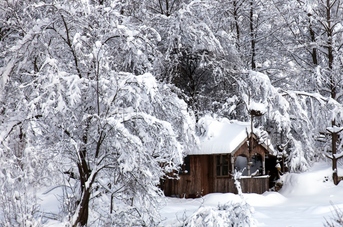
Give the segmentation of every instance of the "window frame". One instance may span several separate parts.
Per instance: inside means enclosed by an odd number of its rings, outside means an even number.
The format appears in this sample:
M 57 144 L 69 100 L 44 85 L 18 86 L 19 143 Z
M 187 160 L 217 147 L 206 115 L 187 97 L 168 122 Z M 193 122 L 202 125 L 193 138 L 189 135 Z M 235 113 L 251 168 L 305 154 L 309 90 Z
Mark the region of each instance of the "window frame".
M 215 156 L 215 173 L 216 177 L 229 177 L 231 176 L 230 171 L 230 159 L 229 154 L 218 154 L 216 155 Z M 225 171 L 225 168 L 227 168 L 227 171 Z M 227 160 L 225 161 L 223 163 L 223 160 Z M 223 174 L 226 172 L 228 174 Z M 218 157 L 219 159 L 219 164 L 218 161 Z M 219 175 L 218 173 L 219 171 Z

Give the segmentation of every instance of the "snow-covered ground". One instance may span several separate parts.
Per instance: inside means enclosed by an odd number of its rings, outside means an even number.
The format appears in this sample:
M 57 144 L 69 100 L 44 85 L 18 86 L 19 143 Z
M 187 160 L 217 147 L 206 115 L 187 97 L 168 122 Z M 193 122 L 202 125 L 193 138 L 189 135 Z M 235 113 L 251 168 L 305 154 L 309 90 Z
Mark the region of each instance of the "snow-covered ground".
M 255 210 L 254 216 L 258 222 L 258 226 L 277 227 L 322 227 L 326 217 L 329 221 L 332 214 L 333 208 L 331 202 L 338 208 L 343 209 L 343 182 L 335 187 L 331 179 L 331 166 L 327 163 L 322 162 L 320 163 L 315 163 L 313 167 L 307 172 L 299 174 L 295 173 L 283 175 L 284 187 L 278 192 L 266 192 L 262 195 L 254 194 L 244 194 L 245 199 Z M 201 206 L 209 206 L 216 207 L 218 203 L 223 204 L 231 200 L 238 201 L 240 197 L 231 193 L 213 193 L 197 199 L 187 199 L 167 198 L 165 206 L 162 208 L 161 213 L 166 220 L 160 224 L 163 226 L 176 226 L 178 222 L 186 216 L 190 216 L 194 212 Z M 338 169 L 339 175 L 343 175 L 343 169 Z

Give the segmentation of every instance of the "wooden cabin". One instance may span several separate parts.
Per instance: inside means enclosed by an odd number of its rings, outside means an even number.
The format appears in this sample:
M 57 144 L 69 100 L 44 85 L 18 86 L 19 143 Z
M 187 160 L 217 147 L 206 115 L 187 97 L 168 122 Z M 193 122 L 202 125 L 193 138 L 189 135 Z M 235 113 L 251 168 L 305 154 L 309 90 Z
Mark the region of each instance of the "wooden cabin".
M 234 193 L 238 193 L 234 183 L 233 175 L 235 170 L 244 171 L 240 180 L 243 193 L 256 193 L 261 194 L 273 186 L 274 181 L 278 175 L 276 168 L 276 158 L 274 150 L 265 135 L 258 135 L 259 131 L 255 129 L 257 133 L 251 132 L 249 123 L 235 121 L 233 122 L 226 119 L 219 121 L 213 119 L 205 126 L 200 139 L 201 139 L 200 148 L 192 152 L 184 159 L 184 163 L 179 174 L 179 179 L 168 179 L 164 180 L 161 186 L 166 196 L 193 198 L 216 192 L 225 193 L 229 192 Z

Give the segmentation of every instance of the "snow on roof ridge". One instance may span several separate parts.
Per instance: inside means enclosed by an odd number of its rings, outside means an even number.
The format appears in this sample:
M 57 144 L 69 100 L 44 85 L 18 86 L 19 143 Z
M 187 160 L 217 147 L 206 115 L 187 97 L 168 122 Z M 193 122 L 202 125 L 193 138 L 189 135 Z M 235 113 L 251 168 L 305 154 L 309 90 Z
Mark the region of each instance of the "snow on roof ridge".
M 250 132 L 250 122 L 243 122 L 235 120 L 231 120 L 224 118 L 217 119 L 207 115 L 199 120 L 198 125 L 199 130 L 200 134 L 200 145 L 199 149 L 192 152 L 189 154 L 208 154 L 231 153 L 247 136 L 247 132 Z
M 200 145 L 198 149 L 190 152 L 189 154 L 194 155 L 198 155 L 217 154 L 221 154 L 232 153 L 247 137 L 251 130 L 250 127 L 250 122 L 244 122 L 236 120 L 230 120 L 226 118 L 215 118 L 207 115 L 199 119 L 198 125 Z M 260 133 L 260 129 L 254 128 L 254 134 L 258 135 L 262 133 Z M 274 150 L 266 144 L 265 144 L 269 149 Z

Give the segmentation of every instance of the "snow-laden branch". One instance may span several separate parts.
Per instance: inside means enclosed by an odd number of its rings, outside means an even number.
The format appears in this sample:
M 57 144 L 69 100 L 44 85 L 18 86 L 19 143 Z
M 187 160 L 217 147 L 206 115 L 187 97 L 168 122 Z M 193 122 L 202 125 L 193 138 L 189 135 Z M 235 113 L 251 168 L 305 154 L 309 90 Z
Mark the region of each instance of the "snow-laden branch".
M 326 152 L 325 155 L 326 157 L 332 160 L 334 159 L 332 155 Z
M 330 159 L 332 159 L 330 160 L 337 159 L 335 160 L 342 158 L 343 156 L 343 152 L 337 154 L 333 154 L 333 155 L 327 152 L 325 152 L 325 156 Z
M 332 134 L 335 133 L 340 133 L 343 129 L 343 127 L 334 126 L 332 127 L 327 127 L 326 130 Z
M 323 96 L 318 93 L 312 93 L 300 91 L 287 91 L 283 90 L 282 93 L 283 96 L 290 95 L 288 96 L 294 97 L 294 95 L 303 96 L 307 96 L 313 98 L 314 98 L 319 101 L 321 105 L 324 105 L 330 101 L 336 101 L 329 98 L 327 98 Z
M 39 114 L 26 119 L 20 120 L 19 121 L 13 120 L 13 122 L 4 124 L 6 129 L 2 129 L 0 132 L 0 140 L 2 144 L 5 140 L 6 140 L 16 127 L 22 124 L 23 124 L 23 122 L 41 118 L 43 116 Z
M 343 157 L 343 152 L 336 154 L 334 154 L 335 159 L 339 159 Z

